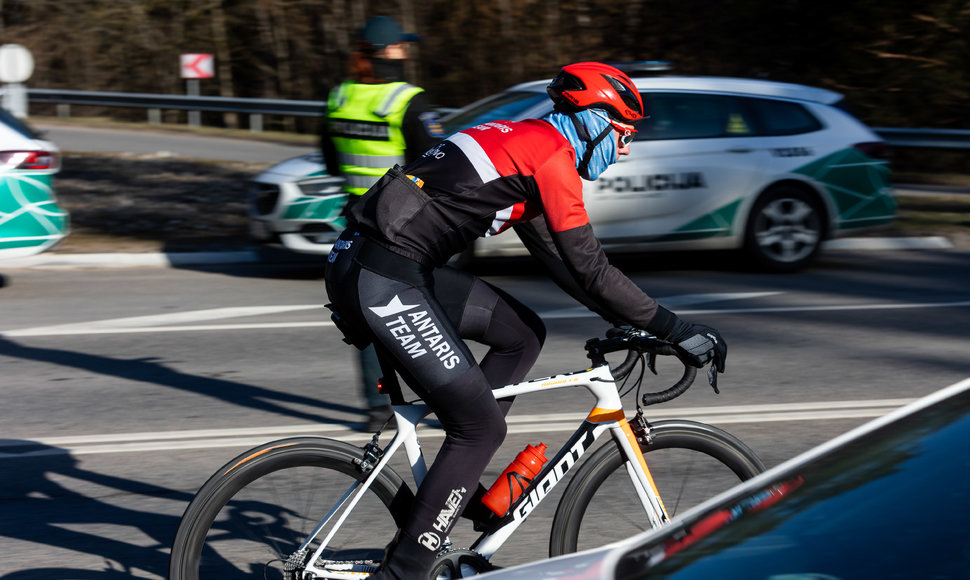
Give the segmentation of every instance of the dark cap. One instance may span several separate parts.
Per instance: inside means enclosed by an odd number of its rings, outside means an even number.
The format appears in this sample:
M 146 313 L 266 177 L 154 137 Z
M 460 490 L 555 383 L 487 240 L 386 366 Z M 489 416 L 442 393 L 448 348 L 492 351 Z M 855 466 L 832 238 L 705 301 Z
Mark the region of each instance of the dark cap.
M 368 20 L 360 33 L 360 40 L 370 44 L 374 49 L 382 49 L 394 44 L 405 42 L 414 42 L 420 40 L 420 36 L 408 33 L 404 33 L 396 21 L 389 17 L 385 16 L 377 16 Z

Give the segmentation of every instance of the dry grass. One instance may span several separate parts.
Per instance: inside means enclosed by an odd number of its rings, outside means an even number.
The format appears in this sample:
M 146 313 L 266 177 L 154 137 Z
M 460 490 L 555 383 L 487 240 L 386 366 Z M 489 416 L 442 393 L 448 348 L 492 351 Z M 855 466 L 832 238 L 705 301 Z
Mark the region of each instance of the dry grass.
M 81 154 L 69 154 L 64 157 L 62 169 L 54 181 L 59 203 L 71 214 L 72 232 L 58 248 L 57 252 L 186 251 L 238 249 L 247 246 L 246 180 L 270 165 L 238 162 L 209 162 L 152 156 Z
M 931 235 L 947 236 L 957 247 L 970 248 L 970 195 L 952 195 L 941 194 L 913 196 L 901 195 L 897 197 L 899 207 L 897 219 L 892 228 L 891 232 L 906 236 Z

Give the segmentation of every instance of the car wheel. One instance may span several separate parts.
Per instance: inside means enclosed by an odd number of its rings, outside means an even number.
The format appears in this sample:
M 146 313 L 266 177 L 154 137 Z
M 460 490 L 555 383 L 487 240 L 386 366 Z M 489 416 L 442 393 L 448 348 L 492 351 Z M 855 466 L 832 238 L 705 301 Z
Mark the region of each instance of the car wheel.
M 817 255 L 825 234 L 824 220 L 821 205 L 817 198 L 802 190 L 789 186 L 778 186 L 767 191 L 756 203 L 749 217 L 745 240 L 745 249 L 756 264 L 771 271 L 790 272 L 803 268 Z

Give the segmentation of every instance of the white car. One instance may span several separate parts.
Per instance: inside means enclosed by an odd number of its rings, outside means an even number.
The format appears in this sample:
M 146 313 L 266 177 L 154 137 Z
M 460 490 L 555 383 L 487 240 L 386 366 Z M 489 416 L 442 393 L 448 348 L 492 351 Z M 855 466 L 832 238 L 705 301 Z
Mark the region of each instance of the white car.
M 715 77 L 633 76 L 650 116 L 641 123 L 630 153 L 592 182 L 584 182 L 584 197 L 594 230 L 606 249 L 612 252 L 655 250 L 745 250 L 757 264 L 774 271 L 793 271 L 810 263 L 826 239 L 893 222 L 896 207 L 888 169 L 888 146 L 881 138 L 845 110 L 842 95 L 824 89 L 770 81 Z M 284 245 L 298 251 L 329 251 L 329 243 L 340 228 L 336 184 L 321 177 L 326 171 L 317 155 L 282 163 L 254 179 L 253 221 L 265 241 L 279 236 Z M 552 104 L 545 91 L 548 80 L 518 85 L 444 117 L 442 122 L 449 133 L 490 120 L 540 118 L 550 112 Z M 515 235 L 479 239 L 473 251 L 475 256 L 516 255 L 525 251 Z
M 0 259 L 18 258 L 33 255 L 47 250 L 64 238 L 68 230 L 68 214 L 57 205 L 52 183 L 53 177 L 60 169 L 60 154 L 58 148 L 52 143 L 43 139 L 28 126 L 4 109 L 0 108 Z
M 304 253 L 329 253 L 331 245 L 345 225 L 341 212 L 347 200 L 347 194 L 341 192 L 343 178 L 328 175 L 321 153 L 315 153 L 289 159 L 272 167 L 252 179 L 249 184 L 249 197 L 247 207 L 249 218 L 249 234 L 255 240 L 268 243 L 280 243 L 289 250 Z

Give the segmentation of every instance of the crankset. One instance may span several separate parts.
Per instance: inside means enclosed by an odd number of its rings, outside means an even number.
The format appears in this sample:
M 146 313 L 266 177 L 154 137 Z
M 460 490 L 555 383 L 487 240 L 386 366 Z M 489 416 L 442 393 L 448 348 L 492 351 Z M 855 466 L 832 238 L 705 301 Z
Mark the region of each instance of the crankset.
M 464 549 L 454 549 L 442 553 L 433 564 L 429 576 L 429 580 L 450 580 L 458 578 L 466 578 L 497 569 L 482 556 L 475 551 Z

